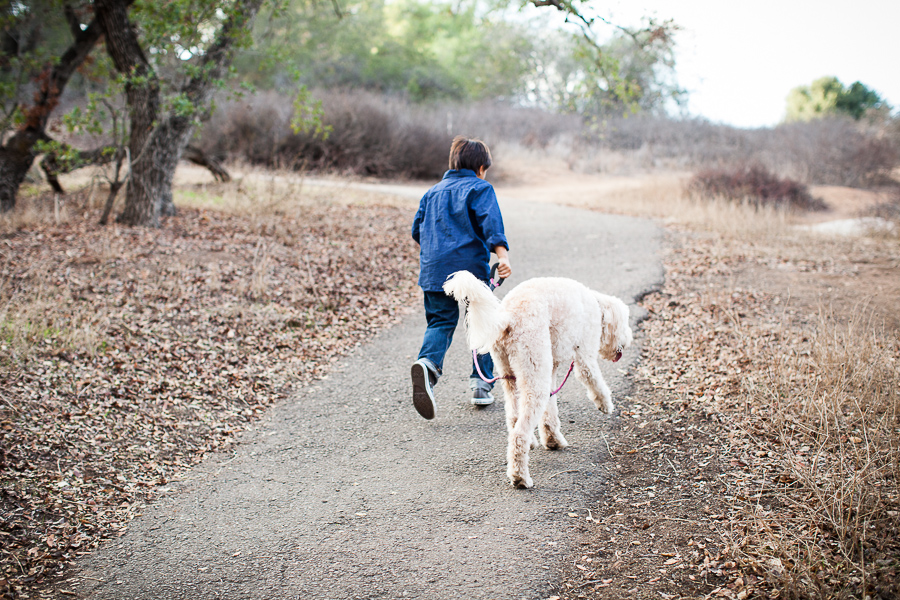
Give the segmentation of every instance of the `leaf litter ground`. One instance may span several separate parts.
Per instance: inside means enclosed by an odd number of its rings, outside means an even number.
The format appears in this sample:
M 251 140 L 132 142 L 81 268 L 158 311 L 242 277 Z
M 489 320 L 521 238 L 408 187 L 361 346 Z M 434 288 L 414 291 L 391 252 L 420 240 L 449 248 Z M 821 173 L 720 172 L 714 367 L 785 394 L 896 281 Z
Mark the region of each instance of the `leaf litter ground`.
M 582 550 L 563 567 L 563 580 L 555 598 L 895 598 L 900 596 L 900 499 L 897 476 L 900 393 L 900 345 L 897 341 L 897 296 L 878 292 L 898 288 L 898 243 L 886 239 L 744 241 L 672 228 L 663 286 L 640 301 L 650 315 L 641 325 L 642 357 L 632 374 L 635 386 L 620 407 L 617 434 L 609 439 L 611 494 L 586 514 L 570 515 L 584 524 Z M 863 339 L 829 362 L 827 354 L 848 338 L 831 339 L 828 332 L 845 328 Z M 827 372 L 862 370 L 863 365 L 847 366 L 857 351 L 873 368 L 859 376 L 841 374 L 842 383 L 833 384 Z M 823 423 L 815 418 L 831 403 L 839 407 Z M 869 311 L 867 320 L 859 321 L 863 305 Z M 860 413 L 859 405 L 876 407 Z
M 391 324 L 414 302 L 415 250 L 407 240 L 408 212 L 396 207 L 320 205 L 266 218 L 188 209 L 158 232 L 94 227 L 95 214 L 83 222 L 20 229 L 3 236 L 0 269 L 5 304 L 2 383 L 5 394 L 0 407 L 3 583 L 7 597 L 36 595 L 78 555 L 88 552 L 104 538 L 123 533 L 140 508 L 209 452 L 226 448 L 238 431 L 291 389 L 326 373 L 330 363 L 379 327 Z M 885 476 L 870 483 L 879 493 L 862 526 L 877 532 L 862 540 L 862 560 L 841 550 L 841 543 L 796 461 L 816 453 L 815 444 L 785 437 L 766 406 L 755 401 L 775 354 L 809 356 L 822 292 L 846 314 L 856 305 L 852 291 L 873 286 L 866 273 L 876 272 L 878 287 L 897 288 L 897 245 L 871 241 L 848 248 L 766 247 L 673 230 L 664 287 L 641 300 L 651 315 L 642 326 L 644 353 L 616 420 L 617 435 L 609 437 L 611 492 L 593 508 L 569 514 L 582 548 L 561 567 L 557 598 L 845 597 L 897 597 L 897 479 Z M 889 323 L 896 295 L 872 302 Z M 860 439 L 850 430 L 841 435 L 853 445 Z
M 89 552 L 105 538 L 122 534 L 144 506 L 208 453 L 228 448 L 236 433 L 296 387 L 324 375 L 332 363 L 378 329 L 398 321 L 415 300 L 416 253 L 408 234 L 409 210 L 390 206 L 315 203 L 263 218 L 202 209 L 184 209 L 157 230 L 96 226 L 99 215 L 91 211 L 64 224 L 27 226 L 6 231 L 0 240 L 0 278 L 3 304 L 0 367 L 0 555 L 0 597 L 32 597 L 79 556 Z

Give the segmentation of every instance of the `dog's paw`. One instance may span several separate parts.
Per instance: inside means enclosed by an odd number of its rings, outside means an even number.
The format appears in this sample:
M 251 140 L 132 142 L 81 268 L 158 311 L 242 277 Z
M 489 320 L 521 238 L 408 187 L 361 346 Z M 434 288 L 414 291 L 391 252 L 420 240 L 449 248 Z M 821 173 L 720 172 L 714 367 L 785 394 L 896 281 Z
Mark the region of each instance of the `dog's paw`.
M 529 489 L 533 487 L 533 481 L 531 477 L 527 475 L 511 475 L 510 480 L 511 484 L 516 488 L 521 489 Z
M 613 403 L 612 403 L 611 399 L 607 398 L 602 398 L 602 402 L 598 404 L 598 408 L 602 413 L 607 414 L 612 414 L 615 408 Z
M 553 436 L 548 436 L 544 443 L 544 448 L 548 450 L 558 450 L 563 449 L 569 446 L 569 445 L 565 438 L 561 434 L 557 434 Z

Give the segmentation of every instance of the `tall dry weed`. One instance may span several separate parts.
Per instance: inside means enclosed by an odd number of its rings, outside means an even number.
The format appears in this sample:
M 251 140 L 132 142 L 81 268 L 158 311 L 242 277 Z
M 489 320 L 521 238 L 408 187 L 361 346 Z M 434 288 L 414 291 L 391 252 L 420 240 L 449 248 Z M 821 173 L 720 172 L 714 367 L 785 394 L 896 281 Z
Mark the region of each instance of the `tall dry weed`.
M 257 299 L 264 298 L 269 288 L 269 273 L 273 264 L 270 252 L 270 245 L 260 240 L 255 247 L 252 259 L 252 271 L 247 292 L 252 298 Z
M 767 572 L 793 597 L 863 597 L 890 589 L 897 545 L 900 467 L 900 342 L 888 334 L 862 306 L 845 323 L 823 312 L 813 335 L 773 362 L 763 383 L 749 389 L 754 402 L 766 408 L 769 435 L 773 436 L 783 472 L 773 478 L 780 486 L 762 491 L 780 501 L 772 512 L 757 506 L 749 508 L 749 532 L 742 543 Z M 773 479 L 772 474 L 757 473 L 762 480 Z

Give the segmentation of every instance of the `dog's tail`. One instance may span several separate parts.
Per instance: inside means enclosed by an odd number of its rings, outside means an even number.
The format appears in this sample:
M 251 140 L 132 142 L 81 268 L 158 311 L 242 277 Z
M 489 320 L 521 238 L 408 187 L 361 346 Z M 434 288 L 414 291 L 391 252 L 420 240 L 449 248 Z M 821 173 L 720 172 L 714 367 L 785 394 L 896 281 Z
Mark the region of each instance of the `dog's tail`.
M 500 334 L 502 326 L 500 302 L 493 294 L 488 286 L 467 271 L 458 271 L 450 276 L 443 286 L 444 292 L 458 301 L 465 301 L 468 306 L 466 315 L 467 331 L 467 339 L 470 349 L 477 350 L 483 353 L 488 352 Z

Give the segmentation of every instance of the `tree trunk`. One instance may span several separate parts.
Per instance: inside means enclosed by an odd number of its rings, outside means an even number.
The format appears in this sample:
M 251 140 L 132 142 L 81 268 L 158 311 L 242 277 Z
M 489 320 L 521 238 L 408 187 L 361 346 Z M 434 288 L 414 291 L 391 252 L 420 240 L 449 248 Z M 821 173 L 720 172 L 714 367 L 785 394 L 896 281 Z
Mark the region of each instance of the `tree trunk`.
M 153 157 L 152 161 L 141 159 L 132 162 L 131 173 L 126 190 L 126 202 L 124 210 L 117 218 L 117 222 L 129 225 L 139 225 L 158 227 L 160 216 L 174 215 L 174 205 L 171 198 L 172 180 L 180 155 L 192 132 L 192 128 L 186 119 L 170 119 L 156 126 L 147 140 L 143 150 L 144 156 Z
M 128 19 L 128 7 L 133 0 L 96 0 L 96 14 L 107 35 L 106 44 L 117 70 L 122 73 L 140 75 L 139 82 L 125 88 L 132 119 L 130 148 L 132 157 L 131 174 L 126 191 L 125 210 L 116 220 L 122 224 L 158 227 L 160 215 L 174 214 L 171 189 L 175 168 L 193 132 L 193 117 L 173 113 L 160 117 L 160 88 L 158 79 L 144 55 L 134 29 Z M 197 115 L 207 110 L 216 81 L 222 77 L 233 56 L 233 48 L 238 37 L 250 27 L 264 0 L 237 0 L 226 20 L 197 66 L 197 74 L 186 81 L 179 91 L 192 103 Z
M 26 130 L 18 132 L 8 141 L 6 145 L 0 148 L 0 212 L 5 212 L 14 209 L 18 190 L 25 178 L 35 159 L 33 147 L 39 136 L 33 131 Z
M 40 85 L 34 97 L 35 103 L 25 112 L 26 121 L 22 128 L 0 150 L 0 212 L 10 211 L 15 205 L 17 192 L 35 158 L 33 147 L 38 140 L 46 139 L 45 132 L 50 115 L 57 105 L 60 97 L 72 75 L 88 56 L 101 35 L 101 28 L 95 20 L 83 28 L 74 9 L 69 3 L 65 3 L 63 9 L 74 41 L 52 69 L 48 69 L 40 79 Z
M 116 197 L 123 183 L 122 181 L 117 180 L 111 183 L 109 192 L 101 218 L 99 222 L 100 225 L 106 225 Z
M 159 192 L 164 184 L 164 179 L 159 172 L 159 162 L 165 162 L 165 153 L 171 151 L 165 147 L 160 148 L 159 143 L 151 144 L 151 138 L 160 108 L 160 86 L 158 78 L 146 58 L 138 40 L 136 32 L 128 17 L 128 10 L 134 0 L 95 0 L 95 15 L 105 34 L 106 49 L 118 72 L 130 78 L 125 88 L 130 115 L 130 128 L 131 136 L 129 142 L 131 172 L 126 189 L 126 207 L 116 221 L 131 225 L 148 225 L 154 227 L 159 225 L 160 208 L 158 204 Z

